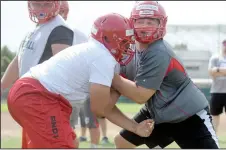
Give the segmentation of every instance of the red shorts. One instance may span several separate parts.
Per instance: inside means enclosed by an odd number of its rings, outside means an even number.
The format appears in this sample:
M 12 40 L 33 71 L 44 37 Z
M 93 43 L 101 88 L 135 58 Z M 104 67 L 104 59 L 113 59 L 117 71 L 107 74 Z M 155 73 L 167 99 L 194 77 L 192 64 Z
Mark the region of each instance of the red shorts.
M 70 116 L 72 111 L 72 107 L 69 102 L 60 95 L 56 94 L 50 92 L 41 85 L 39 81 L 31 78 L 23 78 L 16 81 L 16 82 L 10 90 L 8 97 L 8 108 L 11 115 L 14 119 L 23 129 L 22 148 L 75 148 L 74 141 L 76 136 L 73 130 L 70 125 Z

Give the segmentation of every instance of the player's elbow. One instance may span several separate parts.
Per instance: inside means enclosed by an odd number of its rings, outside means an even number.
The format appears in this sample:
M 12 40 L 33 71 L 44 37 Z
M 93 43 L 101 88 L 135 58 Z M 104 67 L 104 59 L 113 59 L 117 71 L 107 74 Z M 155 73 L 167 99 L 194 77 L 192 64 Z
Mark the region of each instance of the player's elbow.
M 134 95 L 137 97 L 135 97 L 135 101 L 139 104 L 144 104 L 145 103 L 155 94 L 156 90 L 143 88 L 142 87 L 138 87 L 138 93 Z

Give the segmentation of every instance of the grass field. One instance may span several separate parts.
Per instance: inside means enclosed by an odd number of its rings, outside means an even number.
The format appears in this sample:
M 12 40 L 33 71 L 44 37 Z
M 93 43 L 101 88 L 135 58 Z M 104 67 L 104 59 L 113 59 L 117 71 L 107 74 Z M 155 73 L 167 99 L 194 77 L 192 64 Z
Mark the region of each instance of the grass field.
M 7 112 L 8 110 L 7 104 L 1 104 L 1 112 Z
M 17 137 L 18 138 L 14 138 L 6 139 L 1 140 L 1 148 L 20 148 L 21 144 L 21 139 Z M 226 136 L 221 136 L 220 139 L 220 148 L 224 148 L 225 150 L 226 146 Z M 114 143 L 113 145 L 113 141 L 114 140 L 110 139 L 110 144 L 103 145 L 99 145 L 99 148 L 115 148 Z M 89 148 L 90 144 L 89 142 L 82 142 L 81 144 L 80 142 L 79 148 Z M 173 143 L 166 148 L 179 148 L 179 147 L 175 142 Z M 147 148 L 147 146 L 143 145 L 139 147 L 136 148 Z
M 1 138 L 1 148 L 20 148 L 21 142 L 21 141 L 20 137 L 16 136 L 18 137 L 7 137 Z M 143 106 L 141 105 L 129 103 L 125 104 L 126 103 L 119 103 L 117 105 L 121 111 L 127 113 L 132 114 L 134 114 Z M 220 139 L 220 147 L 222 148 L 226 148 L 226 135 L 224 135 L 219 137 Z M 114 148 L 113 139 L 113 137 L 110 138 L 111 143 L 106 145 L 99 145 L 99 148 Z M 89 142 L 81 142 L 79 148 L 89 148 Z M 8 109 L 6 104 L 1 104 L 1 112 L 3 112 L 7 113 Z M 173 143 L 166 148 L 179 148 L 176 143 Z M 143 145 L 137 148 L 147 148 L 147 147 Z

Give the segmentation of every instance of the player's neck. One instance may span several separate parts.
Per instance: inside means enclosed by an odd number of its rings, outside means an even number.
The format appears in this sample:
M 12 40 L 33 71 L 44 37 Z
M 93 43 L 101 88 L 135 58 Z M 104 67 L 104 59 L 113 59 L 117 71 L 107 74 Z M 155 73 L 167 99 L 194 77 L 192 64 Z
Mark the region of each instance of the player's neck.
M 136 49 L 140 52 L 141 52 L 147 49 L 149 45 L 147 44 L 140 43 L 136 43 Z

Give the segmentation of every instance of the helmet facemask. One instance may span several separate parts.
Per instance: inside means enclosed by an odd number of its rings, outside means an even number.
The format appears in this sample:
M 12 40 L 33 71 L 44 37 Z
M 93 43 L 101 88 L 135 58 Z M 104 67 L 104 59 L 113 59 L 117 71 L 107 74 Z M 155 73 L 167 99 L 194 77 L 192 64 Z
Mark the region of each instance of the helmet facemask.
M 162 38 L 164 35 L 166 21 L 162 18 L 161 19 L 157 18 L 146 18 L 149 19 L 154 19 L 158 20 L 159 24 L 158 26 L 139 27 L 134 27 L 134 32 L 136 40 L 141 43 L 151 43 L 157 40 Z M 135 23 L 136 19 L 133 19 L 133 24 Z M 139 19 L 141 19 L 140 17 Z
M 56 16 L 59 12 L 59 6 L 60 2 L 58 1 L 28 1 L 28 6 L 30 19 L 34 22 L 39 24 L 44 23 Z
M 104 46 L 108 49 L 113 56 L 119 64 L 124 65 L 128 64 L 130 62 L 134 55 L 134 49 L 133 51 L 130 47 L 131 44 L 134 44 L 134 38 L 133 33 L 128 33 L 123 39 L 118 37 L 116 34 L 114 35 L 112 41 L 109 41 L 107 37 L 105 36 L 104 35 L 103 42 Z M 133 30 L 127 30 L 127 32 L 133 32 Z

